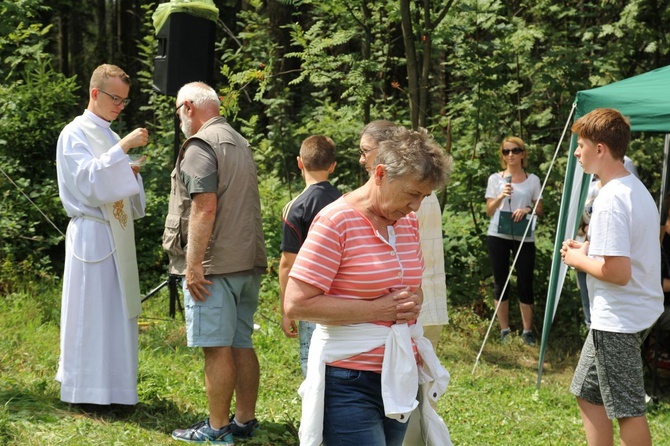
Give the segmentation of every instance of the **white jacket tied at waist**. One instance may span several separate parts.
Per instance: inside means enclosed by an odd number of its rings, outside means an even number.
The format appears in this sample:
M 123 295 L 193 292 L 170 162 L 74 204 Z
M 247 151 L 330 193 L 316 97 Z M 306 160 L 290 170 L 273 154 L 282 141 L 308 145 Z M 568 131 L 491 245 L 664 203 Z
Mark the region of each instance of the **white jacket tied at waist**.
M 301 446 L 320 446 L 322 441 L 324 414 L 325 372 L 326 364 L 353 356 L 385 345 L 381 376 L 382 396 L 386 416 L 402 422 L 407 422 L 412 411 L 420 404 L 417 400 L 418 389 L 421 385 L 421 420 L 427 423 L 424 430 L 427 440 L 427 444 L 445 446 L 451 445 L 448 429 L 428 400 L 436 401 L 446 390 L 450 377 L 448 371 L 441 365 L 430 343 L 423 335 L 423 330 L 420 323 L 411 326 L 407 324 L 395 324 L 390 327 L 369 323 L 341 326 L 325 326 L 318 323 L 311 339 L 307 376 L 298 391 L 302 399 L 302 414 L 299 434 Z M 411 343 L 413 338 L 423 363 L 417 367 Z

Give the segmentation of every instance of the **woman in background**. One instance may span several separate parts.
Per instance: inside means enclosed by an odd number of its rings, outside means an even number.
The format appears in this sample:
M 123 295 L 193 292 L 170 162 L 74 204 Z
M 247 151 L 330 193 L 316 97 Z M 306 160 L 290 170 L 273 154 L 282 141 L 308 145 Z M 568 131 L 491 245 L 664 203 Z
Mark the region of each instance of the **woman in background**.
M 509 287 L 501 294 L 509 273 L 510 264 L 519 248 L 521 249 L 515 267 L 523 327 L 522 338 L 527 345 L 534 345 L 535 341 L 533 330 L 533 307 L 534 302 L 533 279 L 536 251 L 533 232 L 529 229 L 525 236 L 515 234 L 515 231 L 505 231 L 499 225 L 501 221 L 501 212 L 508 213 L 511 223 L 506 227 L 512 227 L 516 224 L 523 228 L 535 207 L 535 215 L 542 216 L 541 184 L 537 175 L 526 173 L 527 161 L 527 150 L 523 140 L 515 136 L 504 139 L 500 147 L 500 159 L 503 170 L 489 176 L 485 197 L 487 214 L 491 219 L 487 234 L 488 256 L 494 278 L 494 298 L 498 307 L 497 316 L 501 332 L 501 341 L 505 341 L 511 332 L 509 324 Z

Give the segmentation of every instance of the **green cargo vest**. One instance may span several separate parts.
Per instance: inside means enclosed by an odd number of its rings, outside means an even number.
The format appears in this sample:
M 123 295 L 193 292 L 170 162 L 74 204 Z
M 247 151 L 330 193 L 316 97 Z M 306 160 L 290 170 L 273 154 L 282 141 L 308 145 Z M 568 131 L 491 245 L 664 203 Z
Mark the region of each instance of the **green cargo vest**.
M 169 256 L 169 270 L 171 274 L 184 275 L 186 268 L 186 256 L 191 198 L 182 179 L 180 165 L 185 150 L 202 150 L 193 142 L 199 140 L 211 147 L 216 155 L 218 176 L 216 217 L 213 230 L 203 261 L 204 275 L 213 275 L 264 271 L 268 265 L 265 250 L 256 167 L 250 147 L 247 141 L 229 125 L 222 116 L 208 120 L 197 133 L 184 142 L 174 169 L 171 174 L 171 189 L 163 239 L 163 246 Z

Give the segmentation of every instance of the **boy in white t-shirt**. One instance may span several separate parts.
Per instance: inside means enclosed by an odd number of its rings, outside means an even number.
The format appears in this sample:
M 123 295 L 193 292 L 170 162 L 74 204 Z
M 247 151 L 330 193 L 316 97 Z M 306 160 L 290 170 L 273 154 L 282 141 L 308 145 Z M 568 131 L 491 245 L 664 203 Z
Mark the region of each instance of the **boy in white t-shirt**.
M 624 167 L 623 160 L 630 138 L 630 126 L 627 119 L 617 110 L 601 108 L 584 115 L 573 124 L 572 131 L 578 135 L 578 146 L 575 153 L 585 172 L 599 175 L 603 186 L 594 202 L 587 242 L 564 241 L 561 253 L 565 264 L 587 273 L 591 313 L 591 327 L 569 390 L 576 395 L 589 444 L 613 444 L 613 418 L 619 421 L 621 444 L 651 445 L 651 437 L 647 421 L 641 352 L 640 347 L 649 329 L 663 311 L 663 296 L 660 277 L 660 248 L 656 226 L 659 218 L 655 203 L 644 185 Z

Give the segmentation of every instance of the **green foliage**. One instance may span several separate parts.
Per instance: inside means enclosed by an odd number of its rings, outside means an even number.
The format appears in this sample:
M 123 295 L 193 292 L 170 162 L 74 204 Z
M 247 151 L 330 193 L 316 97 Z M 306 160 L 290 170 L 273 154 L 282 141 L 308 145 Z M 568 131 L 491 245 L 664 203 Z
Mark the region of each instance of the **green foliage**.
M 62 128 L 69 121 L 68 113 L 77 99 L 75 95 L 77 88 L 73 78 L 66 78 L 61 74 L 54 72 L 43 55 L 35 55 L 39 59 L 30 71 L 20 72 L 21 76 L 13 82 L 0 86 L 0 132 L 7 143 L 2 153 L 16 161 L 19 168 L 30 172 L 36 178 L 46 177 L 51 179 L 55 178 L 55 143 Z
M 27 26 L 23 23 L 19 23 L 14 31 L 9 33 L 4 40 L 3 44 L 10 48 L 14 47 L 14 51 L 5 59 L 8 63 L 10 69 L 5 78 L 11 78 L 22 72 L 29 72 L 41 64 L 43 58 L 50 59 L 50 56 L 46 54 L 44 50 L 48 41 L 44 38 L 48 33 L 51 26 L 45 26 L 35 23 Z
M 363 120 L 363 124 L 379 115 L 400 122 L 407 118 L 406 101 L 400 87 L 405 84 L 402 57 L 393 53 L 393 45 L 399 25 L 398 17 L 393 15 L 395 2 L 354 2 L 344 5 L 333 2 L 312 2 L 309 20 L 304 23 L 296 22 L 287 25 L 295 51 L 286 53 L 283 57 L 300 59 L 300 73 L 289 85 L 307 83 L 314 90 L 315 97 L 326 98 L 355 107 Z
M 307 79 L 316 87 L 329 87 L 335 84 L 348 81 L 349 70 L 354 60 L 351 54 L 336 54 L 333 58 L 334 49 L 351 41 L 355 36 L 355 31 L 350 29 L 346 30 L 332 30 L 331 23 L 327 24 L 320 20 L 312 24 L 309 30 L 303 31 L 299 25 L 293 24 L 291 31 L 295 44 L 304 49 L 300 52 L 286 54 L 286 57 L 297 57 L 301 59 L 301 65 L 302 69 L 300 74 L 292 83 L 299 83 Z M 360 82 L 359 78 L 354 73 L 353 80 Z M 346 90 L 342 96 L 348 96 Z
M 452 305 L 461 306 L 470 306 L 486 297 L 492 297 L 490 279 L 491 273 L 487 261 L 482 261 L 482 254 L 486 255 L 486 241 L 484 236 L 476 230 L 471 221 L 471 215 L 452 213 L 448 208 L 444 210 L 449 217 L 445 225 L 445 268 L 447 272 L 447 282 L 449 286 L 449 300 Z M 464 280 L 467 276 L 468 280 Z
M 554 227 L 557 220 L 562 191 L 567 143 L 561 149 L 550 173 L 554 152 L 577 91 L 605 84 L 645 70 L 647 57 L 638 40 L 649 41 L 658 38 L 659 28 L 648 16 L 640 13 L 637 7 L 654 8 L 649 2 L 633 2 L 622 12 L 620 2 L 610 2 L 594 5 L 569 1 L 559 6 L 549 1 L 530 2 L 467 1 L 456 3 L 439 31 L 440 39 L 451 49 L 445 55 L 450 85 L 450 100 L 446 105 L 453 129 L 452 148 L 456 168 L 447 189 L 445 216 L 447 259 L 447 280 L 455 302 L 476 302 L 490 297 L 490 282 L 484 237 L 489 221 L 484 212 L 484 190 L 488 176 L 500 169 L 497 152 L 502 138 L 511 135 L 523 137 L 529 148 L 529 171 L 538 175 L 543 182 L 548 175 L 543 197 L 545 214 L 538 222 L 536 273 L 536 313 L 542 314 L 553 248 Z M 645 173 L 643 179 L 654 194 L 660 184 L 661 152 L 658 141 L 652 142 L 647 135 L 641 135 L 641 140 L 632 144 L 631 155 Z M 573 281 L 566 281 L 555 328 L 562 332 L 579 320 L 579 298 Z M 467 270 L 468 280 L 465 286 L 460 278 Z
M 19 58 L 16 49 L 16 44 L 17 40 L 23 40 L 27 45 L 26 52 L 30 53 L 34 51 L 34 45 L 40 45 L 40 39 L 42 47 L 46 42 L 40 38 L 44 35 L 42 31 L 49 27 L 35 26 L 28 25 L 26 30 L 26 24 L 35 21 L 37 13 L 48 8 L 42 0 L 5 0 L 0 3 L 0 59 L 4 61 L 7 58 L 14 62 Z M 11 67 L 2 63 L 0 66 L 0 79 L 5 79 L 8 75 L 7 68 Z M 24 36 L 17 39 L 17 35 Z
M 59 132 L 68 120 L 68 114 L 76 101 L 74 80 L 54 71 L 51 67 L 51 56 L 45 52 L 45 41 L 43 37 L 48 28 L 35 24 L 28 26 L 19 23 L 16 29 L 0 38 L 0 53 L 12 54 L 5 59 L 11 68 L 0 81 L 0 190 L 0 220 L 3 230 L 0 234 L 0 261 L 6 274 L 0 277 L 0 288 L 12 288 L 16 276 L 29 280 L 52 273 L 51 266 L 53 262 L 61 269 L 62 256 L 57 247 L 62 240 L 66 220 L 60 204 L 55 177 L 55 148 Z
M 38 288 L 51 281 L 55 280 L 55 273 L 52 268 L 50 258 L 31 255 L 19 261 L 15 259 L 11 252 L 4 256 L 0 265 L 0 295 L 22 292 L 28 289 Z

